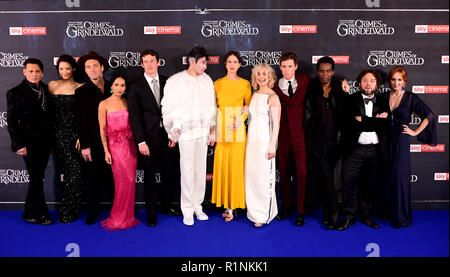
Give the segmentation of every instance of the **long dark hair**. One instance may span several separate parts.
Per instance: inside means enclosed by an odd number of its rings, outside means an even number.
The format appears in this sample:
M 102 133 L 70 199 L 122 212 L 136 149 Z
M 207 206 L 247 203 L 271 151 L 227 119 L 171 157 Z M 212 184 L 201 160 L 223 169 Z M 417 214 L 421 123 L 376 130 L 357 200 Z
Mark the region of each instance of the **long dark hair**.
M 127 80 L 123 74 L 119 72 L 118 72 L 114 74 L 113 75 L 110 80 L 111 85 L 112 87 L 112 85 L 116 79 L 121 78 L 125 81 L 125 91 L 123 95 L 122 94 L 122 98 L 126 98 L 127 95 L 129 90 L 129 84 Z
M 82 72 L 80 72 L 79 68 L 78 68 L 76 60 L 71 56 L 66 54 L 64 54 L 59 57 L 56 65 L 56 69 L 58 73 L 59 78 L 61 78 L 61 76 L 59 76 L 59 64 L 62 62 L 66 62 L 70 64 L 73 69 L 73 78 L 75 82 L 83 82 L 84 80 Z

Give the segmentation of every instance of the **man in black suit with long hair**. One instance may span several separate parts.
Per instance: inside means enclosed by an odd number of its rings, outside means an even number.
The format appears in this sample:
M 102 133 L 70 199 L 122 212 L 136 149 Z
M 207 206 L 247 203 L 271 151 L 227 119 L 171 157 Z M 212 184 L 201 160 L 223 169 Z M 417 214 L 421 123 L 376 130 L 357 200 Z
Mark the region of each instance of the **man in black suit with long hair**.
M 47 85 L 41 81 L 43 74 L 43 65 L 40 60 L 33 58 L 27 58 L 24 63 L 23 73 L 25 78 L 20 84 L 7 92 L 7 116 L 8 130 L 10 135 L 12 151 L 23 157 L 30 178 L 25 203 L 24 211 L 22 218 L 26 221 L 32 223 L 38 223 L 44 225 L 53 224 L 45 201 L 43 181 L 51 147 L 51 129 L 52 123 L 50 114 L 49 99 L 50 97 Z
M 344 182 L 343 197 L 343 204 L 342 208 L 344 215 L 344 219 L 339 224 L 337 230 L 346 230 L 351 225 L 355 223 L 355 215 L 357 214 L 358 219 L 367 226 L 377 229 L 380 226 L 370 218 L 371 208 L 371 204 L 374 196 L 377 179 L 381 174 L 379 165 L 388 163 L 388 131 L 390 127 L 391 115 L 388 98 L 376 93 L 381 83 L 382 79 L 378 71 L 371 69 L 363 70 L 358 76 L 357 81 L 360 87 L 360 91 L 350 96 L 348 103 L 348 116 L 347 120 L 348 124 L 346 131 L 346 143 L 348 151 L 344 158 L 343 169 Z
M 157 202 L 158 188 L 155 176 L 156 172 L 160 171 L 161 183 L 161 193 L 162 195 L 160 212 L 173 215 L 182 215 L 179 207 L 172 206 L 173 195 L 179 179 L 179 151 L 176 143 L 168 139 L 168 135 L 164 128 L 162 123 L 161 102 L 164 96 L 164 86 L 168 77 L 158 74 L 158 68 L 160 64 L 159 55 L 154 49 L 147 49 L 141 53 L 141 65 L 144 69 L 144 73 L 136 81 L 131 84 L 127 101 L 131 125 L 136 143 L 138 145 L 140 162 L 144 165 L 144 197 L 149 215 L 147 225 L 152 227 L 156 226 L 157 218 Z

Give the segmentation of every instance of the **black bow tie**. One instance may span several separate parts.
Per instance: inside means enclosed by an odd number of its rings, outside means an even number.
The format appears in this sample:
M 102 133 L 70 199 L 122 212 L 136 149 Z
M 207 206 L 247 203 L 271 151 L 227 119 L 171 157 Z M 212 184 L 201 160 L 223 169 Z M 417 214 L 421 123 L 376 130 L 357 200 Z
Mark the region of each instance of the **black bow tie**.
M 373 98 L 364 98 L 364 103 L 367 105 L 370 101 L 373 102 L 374 105 L 376 102 L 376 97 L 371 97 Z

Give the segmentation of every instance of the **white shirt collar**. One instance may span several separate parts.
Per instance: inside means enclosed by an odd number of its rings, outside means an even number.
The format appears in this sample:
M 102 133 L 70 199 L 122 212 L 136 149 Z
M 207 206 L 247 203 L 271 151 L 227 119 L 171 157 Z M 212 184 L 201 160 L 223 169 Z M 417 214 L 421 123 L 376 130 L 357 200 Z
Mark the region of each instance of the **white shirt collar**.
M 145 74 L 145 73 L 144 71 L 144 76 L 148 83 L 151 84 L 152 84 L 153 79 L 156 79 L 158 82 L 159 84 L 159 76 L 158 72 L 156 76 L 154 77 L 156 78 L 153 78 Z

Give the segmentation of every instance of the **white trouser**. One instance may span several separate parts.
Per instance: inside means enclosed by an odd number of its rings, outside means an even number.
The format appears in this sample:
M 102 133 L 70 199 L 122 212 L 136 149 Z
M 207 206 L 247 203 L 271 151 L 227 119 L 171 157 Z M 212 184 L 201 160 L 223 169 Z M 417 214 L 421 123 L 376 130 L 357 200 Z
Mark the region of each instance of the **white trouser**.
M 202 208 L 201 204 L 204 199 L 206 183 L 207 150 L 208 149 L 207 140 L 202 138 L 202 139 L 183 141 L 179 140 L 180 160 L 181 182 L 181 199 L 180 204 L 183 215 L 188 217 L 193 216 L 194 212 L 201 212 Z

